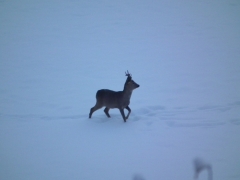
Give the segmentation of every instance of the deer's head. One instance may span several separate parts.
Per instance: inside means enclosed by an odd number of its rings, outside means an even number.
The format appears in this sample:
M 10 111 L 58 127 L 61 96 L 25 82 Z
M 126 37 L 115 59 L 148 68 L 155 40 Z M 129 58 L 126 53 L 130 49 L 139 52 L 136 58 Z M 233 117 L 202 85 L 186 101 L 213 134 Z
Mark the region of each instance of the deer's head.
M 125 74 L 127 77 L 125 84 L 124 89 L 126 88 L 132 90 L 133 90 L 139 87 L 140 85 L 133 81 L 132 78 L 131 74 L 127 71 L 126 73 L 125 71 Z

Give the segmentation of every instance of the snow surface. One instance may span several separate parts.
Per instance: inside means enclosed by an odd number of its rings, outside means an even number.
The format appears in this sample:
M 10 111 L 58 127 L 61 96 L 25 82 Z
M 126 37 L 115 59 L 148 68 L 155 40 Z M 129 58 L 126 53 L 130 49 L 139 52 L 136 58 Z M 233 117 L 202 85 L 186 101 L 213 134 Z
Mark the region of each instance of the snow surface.
M 0 180 L 7 180 L 161 180 L 192 180 L 194 175 L 193 161 L 195 157 L 203 158 L 213 166 L 213 179 L 222 180 L 240 180 L 240 42 L 240 2 L 236 0 L 171 0 L 148 0 L 122 1 L 56 0 L 14 0 L 10 1 L 0 0 L 0 172 Z M 107 118 L 102 109 L 94 113 L 92 119 L 88 119 L 89 110 L 95 103 L 95 94 L 98 89 L 106 88 L 114 90 L 122 90 L 126 78 L 124 73 L 128 69 L 140 87 L 133 92 L 130 105 L 132 112 L 127 122 L 123 122 L 121 115 L 117 109 L 110 110 L 111 118 Z M 207 179 L 207 172 L 201 172 L 199 180 Z

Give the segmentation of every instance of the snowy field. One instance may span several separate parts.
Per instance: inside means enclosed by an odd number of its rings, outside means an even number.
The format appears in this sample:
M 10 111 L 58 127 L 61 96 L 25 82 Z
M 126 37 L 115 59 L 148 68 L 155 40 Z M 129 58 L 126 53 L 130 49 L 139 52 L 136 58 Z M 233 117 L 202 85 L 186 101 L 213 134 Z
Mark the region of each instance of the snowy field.
M 214 180 L 240 180 L 240 4 L 239 0 L 132 0 L 111 1 L 71 0 L 0 0 L 0 173 L 0 180 L 193 180 L 194 173 L 193 162 L 194 157 L 200 157 L 212 165 Z M 118 91 L 123 89 L 126 69 L 132 74 L 133 80 L 141 86 L 133 92 L 130 105 L 132 112 L 127 122 L 123 122 L 121 115 L 117 109 L 110 110 L 111 118 L 107 118 L 102 109 L 94 113 L 92 119 L 88 119 L 89 109 L 95 105 L 95 94 L 98 89 L 106 88 Z M 199 180 L 207 180 L 207 171 L 203 171 L 199 176 Z

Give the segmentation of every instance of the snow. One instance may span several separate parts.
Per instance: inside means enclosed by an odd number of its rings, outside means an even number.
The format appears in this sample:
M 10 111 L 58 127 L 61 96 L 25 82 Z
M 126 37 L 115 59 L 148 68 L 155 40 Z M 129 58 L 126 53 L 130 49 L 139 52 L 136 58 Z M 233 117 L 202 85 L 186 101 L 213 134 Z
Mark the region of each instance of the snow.
M 1 0 L 0 5 L 0 163 L 0 180 L 7 180 L 64 180 L 68 179 L 97 180 L 157 180 L 161 179 L 168 180 L 192 180 L 194 176 L 193 159 L 200 157 L 212 165 L 213 179 L 224 180 L 240 180 L 240 61 L 240 42 L 240 4 L 238 0 L 198 1 L 157 0 L 147 1 L 81 1 L 73 0 L 31 1 L 23 0 L 7 1 Z M 102 109 L 94 112 L 92 119 L 88 119 L 89 109 L 95 105 L 95 94 L 98 89 L 122 90 L 126 77 L 124 73 L 128 69 L 140 87 L 133 92 L 130 105 L 132 112 L 127 122 L 123 122 L 120 112 L 116 109 L 110 110 L 111 118 L 107 118 Z M 207 179 L 207 172 L 202 171 L 199 176 L 199 180 Z

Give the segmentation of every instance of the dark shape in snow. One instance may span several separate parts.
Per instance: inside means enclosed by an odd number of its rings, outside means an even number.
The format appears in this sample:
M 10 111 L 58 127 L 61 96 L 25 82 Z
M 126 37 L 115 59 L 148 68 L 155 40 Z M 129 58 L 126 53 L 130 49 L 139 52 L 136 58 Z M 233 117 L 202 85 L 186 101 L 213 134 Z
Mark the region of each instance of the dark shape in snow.
M 213 180 L 212 168 L 210 164 L 203 161 L 203 160 L 199 158 L 195 158 L 193 161 L 194 166 L 194 170 L 195 176 L 194 174 L 194 179 L 197 180 L 200 173 L 201 172 L 204 170 L 207 170 L 208 172 L 208 180 Z
M 145 180 L 145 179 L 142 175 L 138 174 L 136 174 L 133 176 L 133 180 Z

